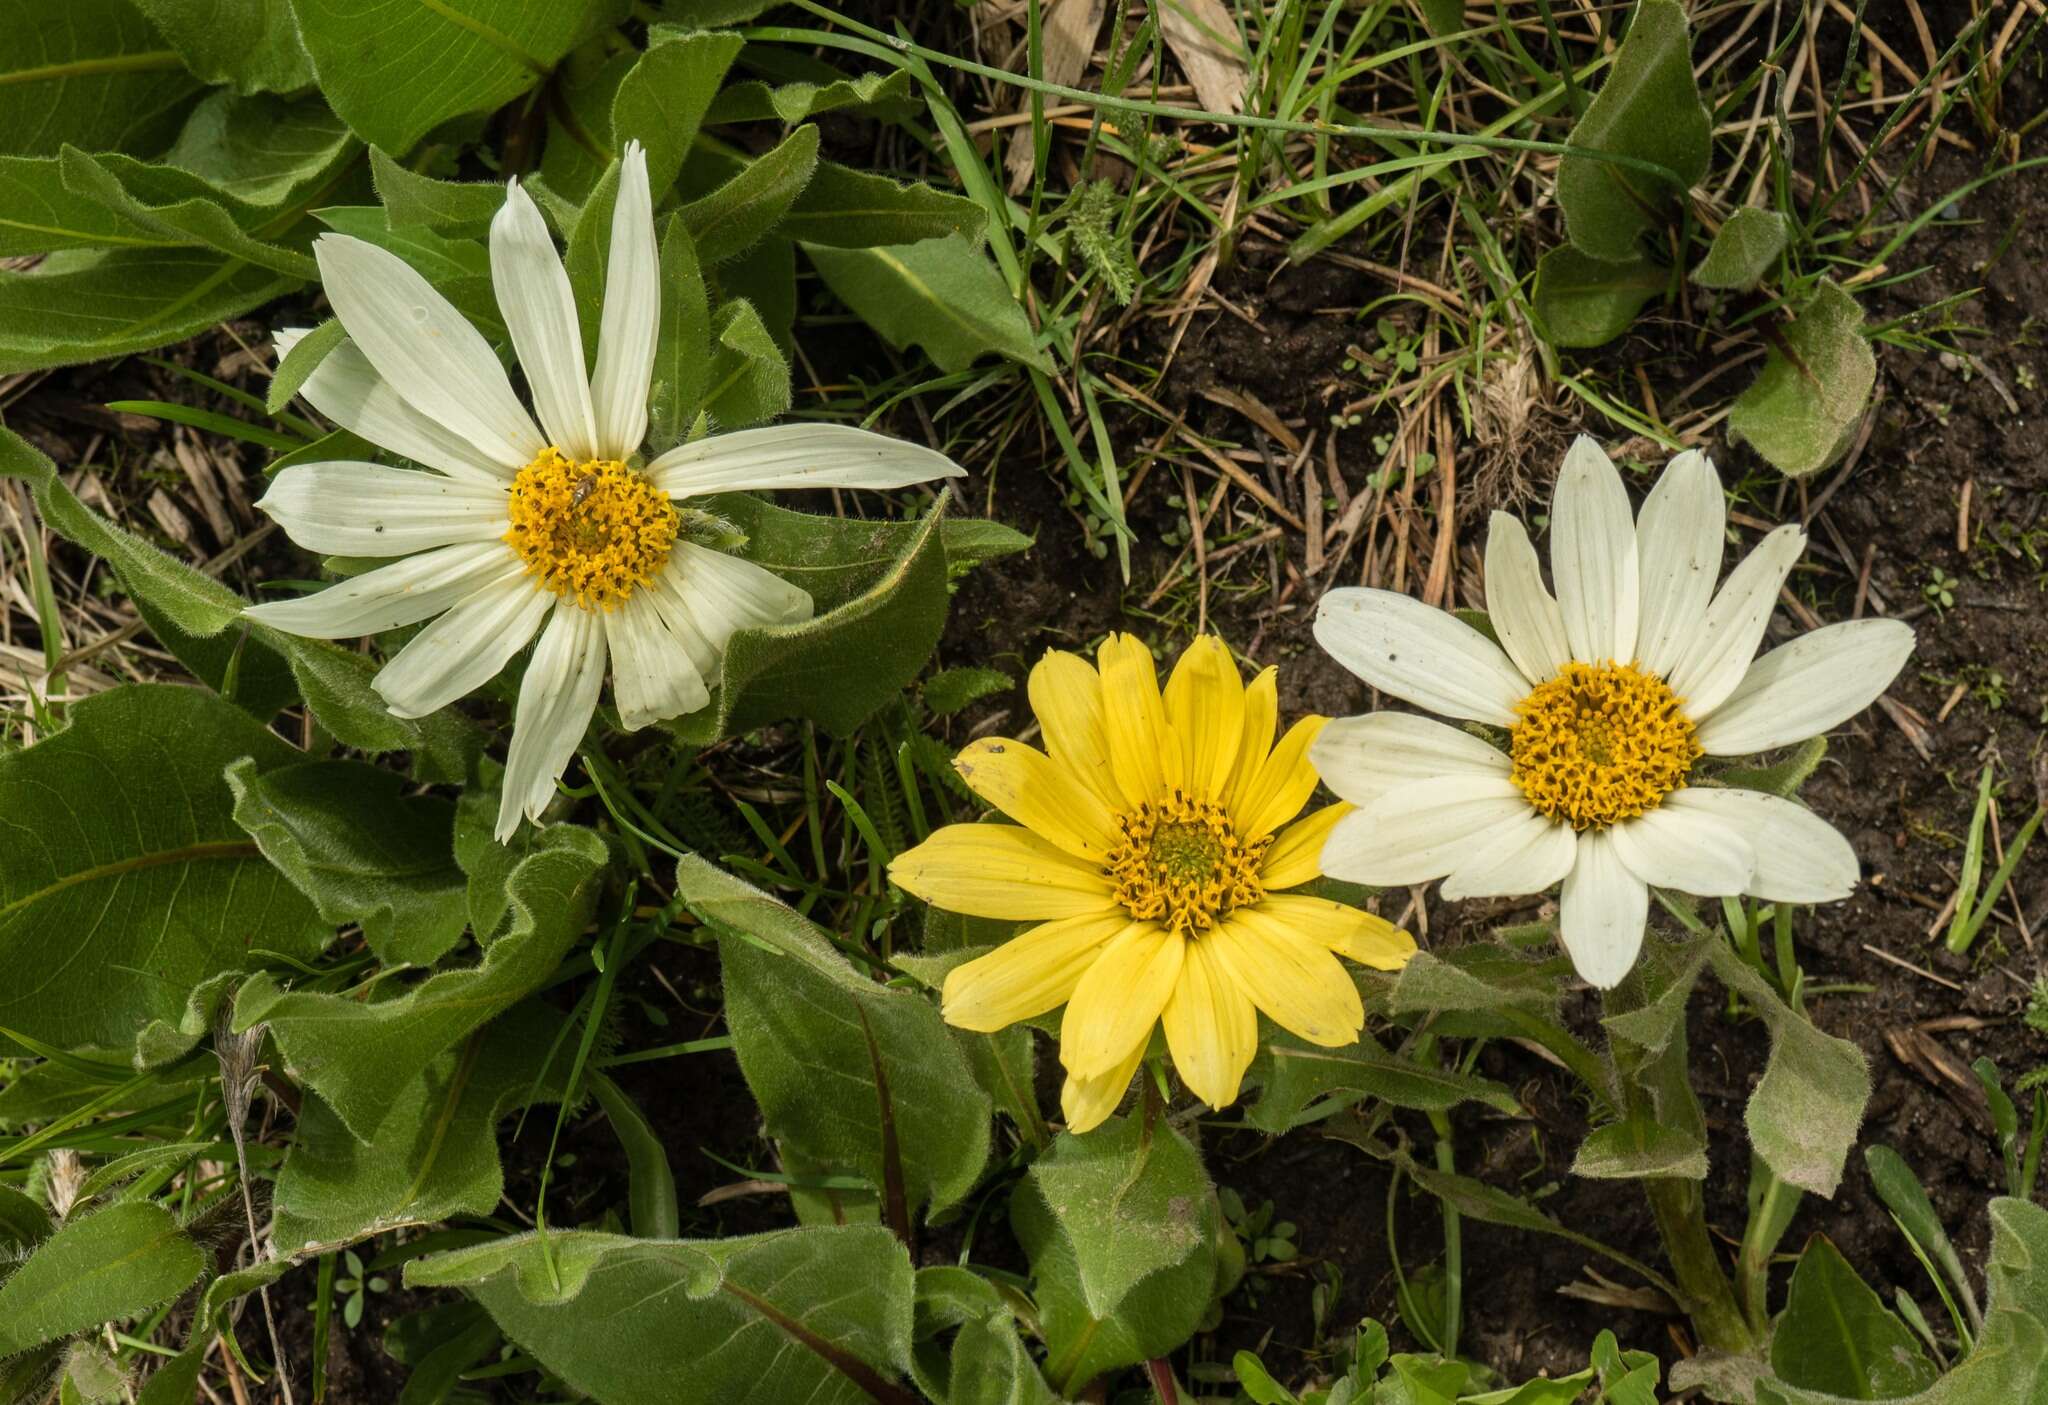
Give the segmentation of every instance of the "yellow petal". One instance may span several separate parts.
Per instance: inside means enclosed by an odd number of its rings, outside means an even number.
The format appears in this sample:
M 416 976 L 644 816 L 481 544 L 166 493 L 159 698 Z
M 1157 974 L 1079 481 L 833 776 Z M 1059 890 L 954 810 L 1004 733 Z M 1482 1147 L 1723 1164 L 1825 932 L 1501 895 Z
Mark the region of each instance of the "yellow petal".
M 1272 748 L 1277 720 L 1277 668 L 1268 666 L 1246 687 L 1242 740 L 1235 760 L 1228 794 L 1225 798 L 1226 808 L 1233 814 L 1241 813 L 1241 804 Z
M 944 980 L 942 1008 L 946 1021 L 961 1028 L 989 1034 L 1064 1004 L 1103 946 L 1128 924 L 1128 917 L 1121 912 L 1064 919 L 1030 929 L 986 954 L 952 969 Z
M 1236 664 L 1227 647 L 1213 635 L 1203 635 L 1192 642 L 1179 658 L 1164 692 L 1165 716 L 1185 747 L 1186 784 L 1190 792 L 1203 798 L 1227 798 L 1244 732 L 1244 689 Z
M 1338 802 L 1317 811 L 1280 832 L 1264 856 L 1261 875 L 1262 884 L 1270 891 L 1293 888 L 1322 876 L 1320 857 L 1323 846 L 1336 822 L 1356 808 L 1345 802 Z
M 1099 649 L 1105 724 L 1111 763 L 1120 794 L 1129 808 L 1161 797 L 1182 780 L 1182 745 L 1167 723 L 1151 654 L 1142 642 L 1132 635 L 1111 635 Z
M 1060 1059 L 1067 1072 L 1085 1077 L 1110 1071 L 1129 1057 L 1133 1045 L 1143 1046 L 1177 982 L 1184 955 L 1185 940 L 1149 922 L 1133 922 L 1107 944 L 1081 978 L 1068 1002 L 1061 1026 Z
M 1212 946 L 1219 965 L 1254 1003 L 1278 1024 L 1312 1043 L 1332 1048 L 1355 1042 L 1363 1026 L 1364 1014 L 1359 994 L 1351 979 L 1329 949 L 1265 913 L 1262 907 L 1238 910 L 1201 939 Z
M 1086 1078 L 1069 1075 L 1062 1089 L 1062 1114 L 1069 1132 L 1078 1135 L 1092 1130 L 1108 1118 L 1120 1104 L 1144 1055 L 1146 1042 L 1141 1041 L 1121 1063 L 1106 1073 Z
M 900 887 L 934 906 L 969 915 L 1012 920 L 1051 919 L 1105 913 L 1115 908 L 1113 893 L 1102 873 L 1019 826 L 996 824 L 955 824 L 940 829 L 922 843 L 892 860 L 889 877 Z
M 1328 719 L 1313 715 L 1296 723 L 1281 739 L 1242 794 L 1231 814 L 1241 836 L 1250 840 L 1270 833 L 1296 816 L 1313 793 L 1319 778 L 1308 756 L 1308 748 Z
M 1104 723 L 1101 678 L 1094 666 L 1074 653 L 1050 650 L 1033 669 L 1028 680 L 1028 697 L 1046 739 L 1046 749 L 1053 760 L 1071 771 L 1111 809 L 1121 808 L 1121 794 L 1116 786 Z
M 1382 917 L 1326 899 L 1296 894 L 1275 894 L 1265 899 L 1258 909 L 1345 958 L 1379 970 L 1399 970 L 1416 951 L 1413 936 Z
M 1112 812 L 1073 772 L 1025 743 L 1001 738 L 983 738 L 972 743 L 956 757 L 954 765 L 964 782 L 982 799 L 1068 853 L 1095 865 L 1103 865 L 1120 838 Z
M 1244 1073 L 1257 1050 L 1257 1022 L 1253 1003 L 1218 966 L 1204 941 L 1188 942 L 1179 981 L 1162 1014 L 1165 1037 L 1176 1067 L 1188 1088 L 1212 1108 L 1220 1108 L 1236 1100 Z

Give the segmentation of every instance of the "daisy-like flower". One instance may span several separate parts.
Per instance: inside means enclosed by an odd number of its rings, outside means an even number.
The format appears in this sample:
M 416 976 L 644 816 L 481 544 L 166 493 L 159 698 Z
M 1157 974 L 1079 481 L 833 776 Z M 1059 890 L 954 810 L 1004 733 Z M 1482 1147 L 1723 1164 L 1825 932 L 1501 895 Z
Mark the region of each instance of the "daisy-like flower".
M 963 472 L 937 452 L 846 426 L 789 425 L 707 437 L 641 462 L 659 323 L 661 280 L 644 152 L 628 143 L 614 209 L 595 366 L 587 376 L 576 302 L 545 221 L 515 180 L 489 232 L 493 288 L 539 417 L 529 416 L 487 340 L 414 269 L 382 247 L 330 233 L 314 245 L 325 289 L 348 337 L 321 362 L 300 391 L 325 416 L 420 468 L 337 461 L 292 466 L 280 472 L 259 504 L 305 550 L 345 556 L 401 558 L 313 594 L 250 608 L 250 616 L 289 633 L 330 639 L 375 633 L 433 618 L 377 675 L 373 684 L 395 716 L 425 716 L 488 682 L 539 635 L 518 694 L 497 833 L 501 841 L 543 810 L 593 716 L 608 667 L 621 723 L 630 730 L 705 707 L 725 644 L 738 628 L 798 622 L 813 613 L 808 594 L 761 567 L 690 540 L 677 500 L 729 491 L 814 487 L 894 488 Z M 302 332 L 278 336 L 281 357 Z
M 1071 1130 L 1084 1133 L 1107 1118 L 1123 1097 L 1158 1022 L 1185 1085 L 1212 1108 L 1233 1102 L 1257 1046 L 1257 1010 L 1309 1042 L 1333 1048 L 1355 1042 L 1363 1025 L 1362 1001 L 1337 955 L 1380 969 L 1398 968 L 1415 949 L 1411 937 L 1376 916 L 1326 899 L 1283 891 L 1319 878 L 1318 855 L 1331 828 L 1350 807 L 1336 803 L 1290 825 L 1317 786 L 1306 752 L 1325 719 L 1304 718 L 1276 743 L 1277 671 L 1269 667 L 1247 688 L 1222 642 L 1205 636 L 1184 651 L 1162 695 L 1148 648 L 1131 635 L 1105 640 L 1095 668 L 1072 653 L 1051 651 L 1033 668 L 1027 689 L 1048 749 L 1000 738 L 977 740 L 955 759 L 958 773 L 979 796 L 1018 823 L 949 825 L 895 860 L 889 872 L 900 887 L 936 906 L 969 915 L 1041 923 L 949 973 L 943 987 L 943 1016 L 956 1026 L 989 1033 L 1066 1004 L 1060 1032 L 1064 1115 Z
M 1521 521 L 1494 513 L 1486 550 L 1487 601 L 1498 644 L 1454 616 L 1385 590 L 1342 589 L 1323 597 L 1314 631 L 1320 645 L 1375 688 L 1437 713 L 1506 730 L 1506 751 L 1472 733 L 1412 715 L 1381 713 L 1331 722 L 1310 752 L 1324 781 L 1360 809 L 1337 824 L 1321 856 L 1331 875 L 1380 886 L 1442 880 L 1449 899 L 1536 894 L 1561 881 L 1560 936 L 1580 975 L 1599 988 L 1613 987 L 1632 967 L 1644 938 L 1650 886 L 1705 896 L 1748 895 L 1805 904 L 1846 898 L 1859 876 L 1853 849 L 1830 825 L 1797 803 L 1750 789 L 1689 783 L 1700 757 L 1742 757 L 1812 738 L 1864 709 L 1888 687 L 1914 646 L 1908 625 L 1876 619 L 1830 625 L 1755 659 L 1777 596 L 1807 539 L 1793 524 L 1772 531 L 1715 592 L 1724 547 L 1725 505 L 1714 465 L 1697 451 L 1673 458 L 1634 520 L 1620 475 L 1597 445 L 1582 436 L 1565 456 L 1550 515 L 1553 598 Z

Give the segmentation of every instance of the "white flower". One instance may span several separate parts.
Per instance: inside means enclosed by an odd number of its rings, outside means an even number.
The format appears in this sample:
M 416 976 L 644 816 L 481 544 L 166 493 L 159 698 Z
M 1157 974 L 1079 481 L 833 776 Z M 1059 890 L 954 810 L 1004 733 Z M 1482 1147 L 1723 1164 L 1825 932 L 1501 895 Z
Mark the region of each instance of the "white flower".
M 738 628 L 801 621 L 813 612 L 809 595 L 763 568 L 684 539 L 673 500 L 735 490 L 813 487 L 893 488 L 963 472 L 941 453 L 846 426 L 796 424 L 707 437 L 639 465 L 658 332 L 661 286 L 644 152 L 629 142 L 616 198 L 595 367 L 588 377 L 572 287 L 539 210 L 514 180 L 490 229 L 492 284 L 540 418 L 537 428 L 484 337 L 400 257 L 362 240 L 327 234 L 314 246 L 326 291 L 348 335 L 319 365 L 301 391 L 322 414 L 427 471 L 352 461 L 287 467 L 258 504 L 304 549 L 325 554 L 402 558 L 313 594 L 250 608 L 249 615 L 287 632 L 322 638 L 361 636 L 433 618 L 376 676 L 375 686 L 395 716 L 427 715 L 487 682 L 539 635 L 519 692 L 497 832 L 501 840 L 542 811 L 588 726 L 609 666 L 621 723 L 630 729 L 704 708 L 725 644 Z M 281 357 L 302 333 L 279 334 Z
M 1338 823 L 1322 853 L 1325 873 L 1375 886 L 1442 880 L 1446 899 L 1536 894 L 1562 881 L 1560 935 L 1580 975 L 1599 988 L 1614 986 L 1633 966 L 1644 935 L 1650 885 L 1705 896 L 1742 895 L 1803 904 L 1847 897 L 1858 877 L 1857 859 L 1843 836 L 1799 804 L 1752 790 L 1685 783 L 1699 756 L 1742 756 L 1802 741 L 1836 726 L 1879 697 L 1914 646 L 1911 628 L 1894 620 L 1862 620 L 1819 629 L 1755 659 L 1780 588 L 1806 541 L 1798 526 L 1780 526 L 1737 566 L 1717 594 L 1726 509 L 1712 462 L 1693 451 L 1671 461 L 1634 521 L 1622 480 L 1599 446 L 1583 436 L 1570 449 L 1556 484 L 1551 518 L 1553 599 L 1521 521 L 1495 512 L 1486 549 L 1487 602 L 1499 645 L 1455 617 L 1393 592 L 1334 590 L 1321 601 L 1314 635 L 1328 653 L 1373 686 L 1422 708 L 1510 731 L 1508 753 L 1465 731 L 1412 715 L 1385 713 L 1333 721 L 1315 741 L 1311 758 L 1332 790 L 1361 808 Z

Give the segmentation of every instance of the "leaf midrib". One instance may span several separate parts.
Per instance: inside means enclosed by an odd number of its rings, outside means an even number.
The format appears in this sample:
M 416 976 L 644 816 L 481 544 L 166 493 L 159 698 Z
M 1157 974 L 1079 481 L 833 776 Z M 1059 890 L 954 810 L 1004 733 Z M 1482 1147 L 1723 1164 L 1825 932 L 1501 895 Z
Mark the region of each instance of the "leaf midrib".
M 80 870 L 61 876 L 54 882 L 29 892 L 0 906 L 0 924 L 4 924 L 17 913 L 68 888 L 170 864 L 229 859 L 261 859 L 261 853 L 253 840 L 228 840 L 190 845 L 176 849 L 156 851 Z

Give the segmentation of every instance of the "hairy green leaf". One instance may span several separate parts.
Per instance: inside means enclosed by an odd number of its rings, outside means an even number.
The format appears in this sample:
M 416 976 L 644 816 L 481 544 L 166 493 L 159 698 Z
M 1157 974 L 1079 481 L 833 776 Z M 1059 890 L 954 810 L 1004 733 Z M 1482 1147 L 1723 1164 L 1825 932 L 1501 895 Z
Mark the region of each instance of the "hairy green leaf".
M 914 92 L 910 73 L 902 68 L 819 84 L 799 81 L 773 86 L 756 80 L 731 83 L 719 91 L 702 120 L 708 125 L 774 119 L 790 126 L 827 112 L 854 111 L 885 121 L 914 116 L 921 106 Z
M 1855 299 L 1831 280 L 1822 279 L 1812 299 L 1777 337 L 1755 382 L 1736 399 L 1729 418 L 1730 435 L 1747 443 L 1781 472 L 1799 478 L 1828 466 L 1845 454 L 1870 398 L 1876 375 L 1875 356 L 1862 330 L 1863 314 Z
M 1791 1278 L 1784 1310 L 1777 1319 L 1770 1343 L 1771 1369 L 1785 1383 L 1854 1400 L 1888 1400 L 1926 1388 L 1938 1374 L 1911 1330 L 1857 1274 L 1827 1237 L 1817 1234 L 1808 1240 Z
M 0 270 L 0 375 L 112 358 L 187 339 L 294 289 L 299 279 L 199 248 L 90 250 L 76 248 L 59 251 L 29 270 Z
M 313 83 L 313 70 L 289 6 L 272 0 L 135 0 L 193 73 L 211 84 L 228 84 L 240 93 L 300 91 Z
M 824 246 L 855 248 L 905 244 L 957 235 L 974 245 L 981 240 L 986 224 L 986 212 L 973 200 L 939 191 L 924 183 L 906 184 L 879 175 L 858 171 L 831 161 L 822 161 L 776 231 L 784 237 Z
M 959 234 L 910 244 L 858 249 L 840 249 L 809 242 L 803 247 L 832 291 L 895 347 L 921 346 L 941 370 L 956 371 L 993 352 L 1022 364 L 1042 367 L 1047 364 L 1026 316 L 988 256 Z
M 1329 1092 L 1344 1090 L 1376 1097 L 1399 1107 L 1439 1112 L 1469 1101 L 1480 1102 L 1510 1116 L 1522 1111 L 1510 1090 L 1493 1080 L 1392 1055 L 1367 1034 L 1355 1045 L 1337 1049 L 1315 1046 L 1283 1032 L 1275 1032 L 1260 1048 L 1265 1073 L 1260 1099 L 1245 1112 L 1247 1123 L 1276 1134 L 1296 1126 L 1305 1109 Z
M 1534 310 L 1554 346 L 1572 348 L 1596 348 L 1624 333 L 1645 304 L 1663 291 L 1669 278 L 1665 270 L 1641 255 L 1616 263 L 1590 257 L 1573 245 L 1565 243 L 1547 252 L 1539 262 L 1533 298 Z
M 0 155 L 55 155 L 66 142 L 93 150 L 155 155 L 169 142 L 200 84 L 151 23 L 126 0 L 68 0 L 56 10 L 44 0 L 0 0 L 0 32 L 9 38 L 0 52 Z
M 115 154 L 94 156 L 67 145 L 59 158 L 66 187 L 93 199 L 132 222 L 157 232 L 167 244 L 204 248 L 300 280 L 314 280 L 319 272 L 310 255 L 249 232 L 258 220 L 258 212 L 230 200 L 205 181 L 177 168 Z
M 200 1276 L 206 1261 L 200 1249 L 165 1211 L 146 1201 L 115 1205 L 71 1222 L 51 1234 L 0 1286 L 0 1358 L 146 1311 L 181 1292 Z
M 463 182 L 443 180 L 419 173 L 400 163 L 379 147 L 371 147 L 370 164 L 376 191 L 384 205 L 388 222 L 393 228 L 415 225 L 446 234 L 478 234 L 484 232 L 506 197 L 503 185 L 495 182 Z
M 650 189 L 657 206 L 673 185 L 697 137 L 699 126 L 744 42 L 737 34 L 708 32 L 673 35 L 658 30 L 650 34 L 650 45 L 619 81 L 610 109 L 611 148 L 621 150 L 628 139 L 638 139 L 646 149 Z
M 514 1237 L 409 1263 L 404 1279 L 413 1288 L 462 1287 L 483 1303 L 505 1332 L 576 1390 L 608 1405 L 912 1405 L 916 1398 L 896 1381 L 909 1365 L 913 1280 L 907 1253 L 885 1229 L 856 1227 L 798 1229 L 708 1241 L 655 1241 L 576 1231 Z
M 717 188 L 680 208 L 679 215 L 693 237 L 699 259 L 706 265 L 714 265 L 745 251 L 782 220 L 814 175 L 820 133 L 814 124 L 797 127 L 776 147 L 747 164 Z
M 1791 239 L 1791 222 L 1780 212 L 1759 207 L 1744 207 L 1735 211 L 1716 234 L 1707 254 L 1690 275 L 1694 282 L 1706 288 L 1748 291 L 1756 287 L 1778 259 Z
M 709 366 L 704 370 L 700 407 L 716 425 L 725 430 L 744 428 L 774 418 L 788 408 L 791 400 L 790 373 L 783 352 L 751 301 L 735 297 L 721 304 L 711 320 L 713 349 Z M 664 369 L 658 359 L 657 371 Z
M 707 287 L 687 228 L 679 218 L 669 217 L 662 222 L 660 237 L 661 306 L 653 371 L 650 381 L 647 453 L 655 456 L 686 440 L 704 403 L 710 376 L 712 326 Z M 787 399 L 788 371 L 777 356 L 784 401 Z

